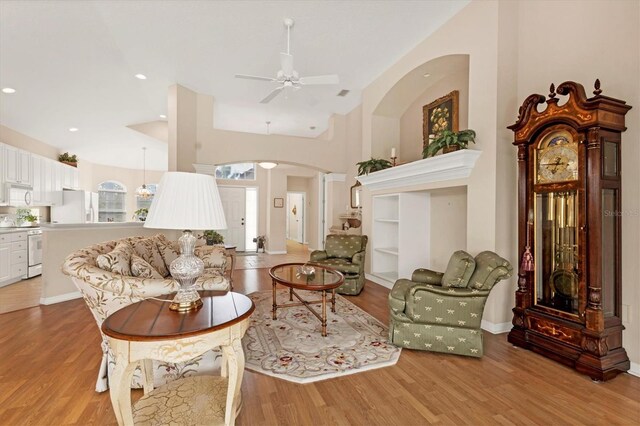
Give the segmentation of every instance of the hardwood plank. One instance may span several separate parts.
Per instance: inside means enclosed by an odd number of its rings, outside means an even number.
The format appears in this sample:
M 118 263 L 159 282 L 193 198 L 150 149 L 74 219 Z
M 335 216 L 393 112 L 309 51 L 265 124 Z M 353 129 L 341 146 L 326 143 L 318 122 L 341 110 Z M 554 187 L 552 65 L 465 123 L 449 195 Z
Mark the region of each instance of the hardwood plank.
M 482 424 L 526 425 L 543 424 L 640 424 L 640 379 L 626 374 L 604 383 L 597 384 L 572 370 L 531 352 L 512 347 L 506 340 L 506 334 L 496 335 L 485 333 L 485 357 L 477 359 L 403 349 L 399 362 L 395 366 L 302 385 L 247 371 L 242 386 L 244 405 L 237 421 L 238 425 L 334 425 L 365 424 L 369 425 Z M 54 305 L 37 307 L 0 315 L 0 424 L 110 425 L 115 423 L 108 392 L 97 394 L 94 389 L 98 366 L 101 358 L 100 337 L 96 323 L 82 300 L 75 300 Z M 364 292 L 348 299 L 383 322 L 388 321 L 387 303 L 388 289 L 367 281 Z M 270 289 L 269 269 L 246 269 L 234 271 L 234 290 L 241 293 Z M 134 400 L 142 393 L 135 391 Z

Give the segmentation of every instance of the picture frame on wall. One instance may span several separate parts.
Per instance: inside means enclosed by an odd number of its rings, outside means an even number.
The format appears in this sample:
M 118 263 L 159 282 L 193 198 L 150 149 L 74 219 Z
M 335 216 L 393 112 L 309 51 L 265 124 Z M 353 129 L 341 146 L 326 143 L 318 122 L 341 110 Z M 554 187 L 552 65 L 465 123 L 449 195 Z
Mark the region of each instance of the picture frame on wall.
M 429 135 L 436 135 L 445 130 L 450 130 L 456 132 L 459 130 L 459 91 L 455 90 L 439 98 L 423 107 L 423 148 L 429 143 Z
M 284 198 L 274 198 L 274 208 L 283 208 L 284 206 Z

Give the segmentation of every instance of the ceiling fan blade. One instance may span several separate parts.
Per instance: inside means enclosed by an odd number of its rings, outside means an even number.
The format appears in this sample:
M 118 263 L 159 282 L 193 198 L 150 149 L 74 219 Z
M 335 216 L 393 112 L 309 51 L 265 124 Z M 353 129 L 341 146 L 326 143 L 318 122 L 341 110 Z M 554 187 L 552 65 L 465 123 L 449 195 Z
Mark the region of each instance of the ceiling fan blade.
M 293 55 L 288 54 L 283 52 L 280 53 L 281 69 L 285 76 L 289 77 L 292 76 L 294 71 L 293 66 Z
M 263 99 L 259 102 L 263 104 L 269 103 L 272 100 L 282 92 L 285 86 L 281 86 L 276 88 Z
M 240 74 L 236 74 L 234 78 L 246 79 L 264 81 L 276 81 L 278 80 L 274 78 L 257 76 Z
M 339 83 L 339 79 L 338 75 L 326 75 L 303 77 L 299 78 L 298 82 L 303 85 L 331 85 Z

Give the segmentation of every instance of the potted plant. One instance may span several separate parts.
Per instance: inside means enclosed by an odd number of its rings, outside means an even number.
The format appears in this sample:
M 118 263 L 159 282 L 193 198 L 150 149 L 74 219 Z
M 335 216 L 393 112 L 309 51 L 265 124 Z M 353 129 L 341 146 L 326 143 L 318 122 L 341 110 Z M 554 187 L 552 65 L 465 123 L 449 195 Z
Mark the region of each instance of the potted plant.
M 206 240 L 207 245 L 212 245 L 223 244 L 224 242 L 224 237 L 220 234 L 218 233 L 214 230 L 207 230 L 203 232 L 203 236 Z
M 358 176 L 365 174 L 367 174 L 388 168 L 392 167 L 392 163 L 385 159 L 376 159 L 372 158 L 368 160 L 357 163 L 358 169 Z
M 32 226 L 38 221 L 38 217 L 32 214 L 30 210 L 28 209 L 18 209 L 16 213 L 17 213 L 17 218 L 20 222 L 20 226 Z
M 253 242 L 257 243 L 256 250 L 256 254 L 260 248 L 261 249 L 262 249 L 264 254 L 265 248 L 266 237 L 267 236 L 264 235 L 260 236 L 253 238 Z
M 76 167 L 78 163 L 78 159 L 76 155 L 71 155 L 67 152 L 64 153 L 59 155 L 58 160 L 58 161 L 71 166 Z
M 423 158 L 432 157 L 439 151 L 442 149 L 444 154 L 461 149 L 467 149 L 469 143 L 475 143 L 476 132 L 471 129 L 467 129 L 458 132 L 454 132 L 449 130 L 445 130 L 438 134 L 431 143 L 424 147 L 423 152 Z
M 145 221 L 148 214 L 148 208 L 140 208 L 134 212 L 134 214 L 133 218 L 138 220 L 141 221 Z

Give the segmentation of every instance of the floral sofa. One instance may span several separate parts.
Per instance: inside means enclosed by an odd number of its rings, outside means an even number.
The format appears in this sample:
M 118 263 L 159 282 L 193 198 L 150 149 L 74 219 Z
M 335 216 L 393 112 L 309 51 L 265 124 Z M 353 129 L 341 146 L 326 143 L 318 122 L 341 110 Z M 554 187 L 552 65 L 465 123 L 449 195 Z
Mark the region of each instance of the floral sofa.
M 112 313 L 126 306 L 144 299 L 168 294 L 178 289 L 178 283 L 169 275 L 169 265 L 179 254 L 178 243 L 169 241 L 162 233 L 152 237 L 134 237 L 100 243 L 77 251 L 68 256 L 62 266 L 63 273 L 70 276 L 84 298 L 100 329 L 103 321 Z M 199 290 L 229 290 L 229 281 L 224 275 L 227 258 L 223 246 L 198 246 L 194 253 L 205 262 L 205 271 L 195 284 Z M 158 386 L 189 374 L 212 372 L 219 362 L 219 353 L 211 351 L 195 359 L 183 364 L 176 364 L 153 362 L 154 384 Z M 108 379 L 114 360 L 110 351 L 107 338 L 101 331 L 103 355 L 95 391 L 102 392 L 108 390 Z M 139 368 L 134 375 L 132 387 L 143 387 Z

